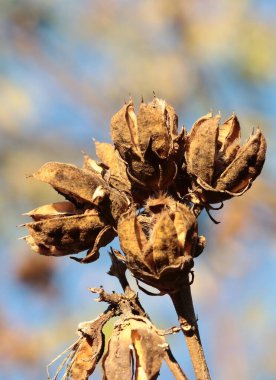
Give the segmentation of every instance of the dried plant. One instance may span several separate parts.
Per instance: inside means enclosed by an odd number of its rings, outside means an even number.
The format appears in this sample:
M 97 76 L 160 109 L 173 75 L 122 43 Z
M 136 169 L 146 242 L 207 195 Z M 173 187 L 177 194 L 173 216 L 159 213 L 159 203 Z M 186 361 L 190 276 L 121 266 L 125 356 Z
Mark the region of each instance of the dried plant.
M 85 155 L 83 168 L 64 163 L 52 162 L 44 164 L 33 177 L 49 184 L 59 193 L 65 197 L 66 201 L 40 207 L 26 214 L 34 220 L 25 224 L 30 234 L 25 239 L 34 251 L 42 255 L 59 256 L 78 253 L 87 249 L 87 255 L 82 258 L 72 257 L 82 263 L 90 263 L 99 257 L 99 248 L 106 246 L 118 235 L 122 252 L 112 250 L 110 275 L 117 277 L 123 289 L 123 294 L 108 294 L 101 288 L 91 288 L 92 292 L 100 294 L 98 300 L 109 303 L 107 310 L 96 319 L 79 325 L 79 338 L 70 350 L 55 376 L 64 368 L 63 379 L 88 379 L 102 358 L 103 379 L 157 379 L 162 361 L 166 362 L 177 380 L 187 378 L 173 357 L 164 337 L 165 333 L 174 333 L 180 330 L 184 333 L 197 379 L 210 379 L 209 373 L 200 339 L 190 288 L 193 278 L 194 259 L 200 255 L 205 246 L 205 238 L 198 235 L 197 217 L 204 208 L 209 212 L 213 204 L 220 203 L 246 192 L 261 171 L 265 160 L 266 142 L 259 128 L 244 145 L 240 147 L 240 127 L 237 117 L 233 115 L 219 126 L 220 115 L 208 114 L 196 121 L 188 135 L 184 128 L 178 134 L 178 118 L 172 106 L 154 96 L 153 101 L 147 104 L 142 101 L 137 116 L 131 99 L 111 119 L 111 131 L 114 145 L 96 142 L 96 151 L 100 162 Z M 171 298 L 179 319 L 180 327 L 163 332 L 153 325 L 140 303 L 137 294 L 130 288 L 125 275 L 126 269 L 130 270 L 136 279 L 159 290 L 159 295 L 168 294 Z M 103 326 L 112 316 L 119 316 L 104 353 Z M 139 288 L 150 294 L 139 283 Z

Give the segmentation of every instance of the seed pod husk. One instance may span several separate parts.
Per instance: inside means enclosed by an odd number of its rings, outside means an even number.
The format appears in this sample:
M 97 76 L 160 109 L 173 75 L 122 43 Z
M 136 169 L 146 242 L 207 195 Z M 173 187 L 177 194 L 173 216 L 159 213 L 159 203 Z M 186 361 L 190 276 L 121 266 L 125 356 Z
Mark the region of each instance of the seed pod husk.
M 80 252 L 87 249 L 93 248 L 98 236 L 106 227 L 106 222 L 99 214 L 96 210 L 91 210 L 82 214 L 66 216 L 59 216 L 47 218 L 45 215 L 37 221 L 28 223 L 24 225 L 28 230 L 30 235 L 25 238 L 27 242 L 35 252 L 43 255 L 52 256 L 62 256 Z M 109 235 L 105 234 L 105 239 L 101 241 L 100 247 L 98 244 L 97 251 L 102 246 L 104 246 L 114 239 L 114 231 L 110 230 Z
M 119 221 L 117 230 L 121 246 L 126 258 L 126 264 L 135 277 L 165 293 L 174 291 L 183 285 L 187 281 L 187 277 L 193 265 L 193 257 L 197 256 L 203 248 L 204 244 L 202 238 L 198 237 L 197 228 L 197 222 L 195 216 L 187 206 L 168 198 L 157 199 L 154 206 L 152 198 L 150 201 L 150 206 L 145 208 L 145 213 L 137 216 L 134 208 L 123 214 Z
M 144 191 L 144 199 L 148 196 L 150 192 L 154 191 L 167 189 L 172 183 L 177 174 L 178 166 L 182 158 L 185 139 L 185 133 L 184 129 L 178 136 L 177 127 L 177 116 L 173 108 L 164 101 L 155 97 L 149 104 L 141 103 L 137 116 L 135 113 L 132 101 L 123 106 L 119 112 L 112 117 L 111 124 L 112 137 L 115 146 L 122 158 L 126 162 L 128 176 L 131 182 Z
M 186 166 L 180 171 L 176 182 L 179 193 L 183 195 L 182 185 L 185 191 L 188 181 L 190 190 L 188 197 L 193 203 L 205 206 L 214 203 L 219 203 L 236 196 L 239 196 L 249 189 L 252 183 L 261 172 L 265 160 L 266 146 L 266 141 L 259 128 L 241 148 L 240 143 L 240 126 L 237 118 L 234 114 L 219 127 L 220 115 L 213 116 L 210 112 L 198 120 L 193 126 L 190 132 L 187 136 L 185 155 Z M 181 174 L 184 181 L 179 180 Z

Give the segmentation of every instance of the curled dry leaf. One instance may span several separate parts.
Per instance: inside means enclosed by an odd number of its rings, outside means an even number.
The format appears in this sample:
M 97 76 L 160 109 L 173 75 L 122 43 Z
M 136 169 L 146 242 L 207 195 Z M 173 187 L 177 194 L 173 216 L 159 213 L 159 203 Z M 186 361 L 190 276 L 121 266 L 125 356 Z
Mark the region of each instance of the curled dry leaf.
M 116 324 L 108 344 L 108 349 L 104 356 L 102 365 L 104 374 L 103 378 L 107 380 L 111 379 L 116 380 L 130 380 L 134 378 L 153 380 L 157 378 L 163 361 L 167 345 L 163 336 L 159 335 L 155 328 L 147 318 L 132 316 L 130 317 L 121 319 Z

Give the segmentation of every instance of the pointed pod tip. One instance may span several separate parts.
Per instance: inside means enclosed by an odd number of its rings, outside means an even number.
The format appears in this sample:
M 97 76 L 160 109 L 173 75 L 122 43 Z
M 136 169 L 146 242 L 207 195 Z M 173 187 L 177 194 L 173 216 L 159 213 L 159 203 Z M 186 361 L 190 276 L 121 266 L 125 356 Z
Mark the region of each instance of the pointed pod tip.
M 83 261 L 83 259 L 72 256 L 70 256 L 70 260 L 71 259 L 80 263 L 83 263 L 82 259 Z
M 30 223 L 24 223 L 16 226 L 17 228 L 24 227 Z M 24 215 L 23 213 L 22 215 Z

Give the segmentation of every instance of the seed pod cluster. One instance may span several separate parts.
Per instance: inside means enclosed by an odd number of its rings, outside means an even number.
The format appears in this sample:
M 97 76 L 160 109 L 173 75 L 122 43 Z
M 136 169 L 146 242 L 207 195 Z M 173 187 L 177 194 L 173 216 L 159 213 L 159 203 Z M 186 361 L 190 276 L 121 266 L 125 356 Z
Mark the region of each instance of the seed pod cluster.
M 200 254 L 205 245 L 205 239 L 198 234 L 197 216 L 202 209 L 242 194 L 247 191 L 261 171 L 264 163 L 266 150 L 266 141 L 259 128 L 243 146 L 240 142 L 240 126 L 237 117 L 233 115 L 220 125 L 220 115 L 214 116 L 210 113 L 197 120 L 187 135 L 185 128 L 178 132 L 178 118 L 173 107 L 163 100 L 154 97 L 149 104 L 142 102 L 136 115 L 132 99 L 111 118 L 111 131 L 113 144 L 96 142 L 96 151 L 99 161 L 85 155 L 83 169 L 69 164 L 54 162 L 45 163 L 32 177 L 49 184 L 67 200 L 40 207 L 26 214 L 34 220 L 25 224 L 29 232 L 26 240 L 34 251 L 42 255 L 61 256 L 88 250 L 86 257 L 75 260 L 85 263 L 96 260 L 99 255 L 99 249 L 112 241 L 118 235 L 123 253 L 122 258 L 136 278 L 155 287 L 164 293 L 173 291 L 187 282 L 188 275 L 194 264 L 194 258 Z

